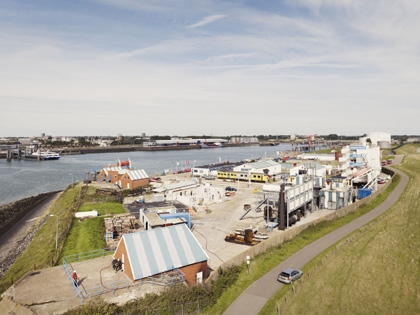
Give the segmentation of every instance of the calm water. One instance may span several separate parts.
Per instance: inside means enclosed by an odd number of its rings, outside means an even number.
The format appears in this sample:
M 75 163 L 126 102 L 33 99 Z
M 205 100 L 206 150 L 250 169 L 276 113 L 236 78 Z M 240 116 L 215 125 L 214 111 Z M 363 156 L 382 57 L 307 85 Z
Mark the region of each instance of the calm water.
M 179 170 L 185 167 L 190 167 L 226 161 L 234 162 L 246 159 L 277 156 L 277 152 L 292 149 L 290 144 L 281 144 L 277 146 L 255 146 L 235 148 L 221 148 L 175 151 L 143 152 L 127 152 L 63 156 L 57 161 L 37 161 L 13 160 L 9 162 L 4 159 L 0 159 L 0 205 L 6 204 L 13 201 L 47 192 L 64 189 L 74 181 L 82 181 L 88 178 L 88 173 L 110 164 L 115 164 L 119 161 L 131 159 L 133 169 L 144 169 L 149 176 L 160 174 L 165 170 L 174 171 Z M 188 166 L 185 161 L 189 161 Z

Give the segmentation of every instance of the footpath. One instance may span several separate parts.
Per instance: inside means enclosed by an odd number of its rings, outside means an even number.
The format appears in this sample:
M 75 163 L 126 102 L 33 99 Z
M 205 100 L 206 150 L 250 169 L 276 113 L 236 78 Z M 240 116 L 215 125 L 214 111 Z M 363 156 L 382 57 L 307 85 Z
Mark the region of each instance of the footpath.
M 395 169 L 393 170 L 401 176 L 401 181 L 398 185 L 383 203 L 371 211 L 346 225 L 328 234 L 312 243 L 282 262 L 259 279 L 246 289 L 226 310 L 223 315 L 240 315 L 247 314 L 249 315 L 258 314 L 267 302 L 283 285 L 277 281 L 277 277 L 280 271 L 289 267 L 300 269 L 322 252 L 329 247 L 377 217 L 394 205 L 404 190 L 409 180 L 407 175 Z M 399 164 L 402 160 L 402 156 L 397 156 L 394 160 L 394 164 Z

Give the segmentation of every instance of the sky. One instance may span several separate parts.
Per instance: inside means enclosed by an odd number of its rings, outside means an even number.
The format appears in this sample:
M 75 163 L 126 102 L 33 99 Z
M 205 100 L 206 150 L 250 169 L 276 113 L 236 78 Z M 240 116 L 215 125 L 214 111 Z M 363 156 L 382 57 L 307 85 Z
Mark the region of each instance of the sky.
M 0 11 L 0 137 L 21 136 L 39 136 L 43 133 L 54 136 L 85 136 L 147 135 L 208 136 L 318 134 L 360 135 L 372 132 L 385 132 L 395 135 L 418 135 L 420 111 L 420 0 L 260 0 L 256 1 L 180 0 L 81 0 L 63 1 L 41 0 L 2 0 Z

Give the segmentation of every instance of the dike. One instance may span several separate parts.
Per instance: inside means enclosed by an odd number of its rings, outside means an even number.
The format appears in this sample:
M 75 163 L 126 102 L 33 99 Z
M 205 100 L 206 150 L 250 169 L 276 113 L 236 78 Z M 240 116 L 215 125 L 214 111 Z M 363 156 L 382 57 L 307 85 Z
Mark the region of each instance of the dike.
M 53 191 L 55 192 L 43 193 L 36 196 L 29 197 L 7 204 L 0 207 L 0 236 L 4 235 L 8 230 L 29 212 L 47 199 L 51 196 L 59 192 L 60 191 Z

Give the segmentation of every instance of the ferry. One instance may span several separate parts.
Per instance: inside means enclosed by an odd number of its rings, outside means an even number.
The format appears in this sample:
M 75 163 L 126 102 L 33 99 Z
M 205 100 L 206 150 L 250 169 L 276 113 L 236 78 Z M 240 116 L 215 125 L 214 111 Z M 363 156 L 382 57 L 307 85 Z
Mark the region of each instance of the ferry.
M 60 157 L 60 155 L 56 152 L 48 150 L 47 151 L 43 151 L 37 150 L 37 151 L 32 153 L 28 155 L 25 155 L 24 158 L 30 160 L 58 160 Z

